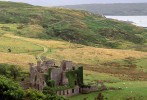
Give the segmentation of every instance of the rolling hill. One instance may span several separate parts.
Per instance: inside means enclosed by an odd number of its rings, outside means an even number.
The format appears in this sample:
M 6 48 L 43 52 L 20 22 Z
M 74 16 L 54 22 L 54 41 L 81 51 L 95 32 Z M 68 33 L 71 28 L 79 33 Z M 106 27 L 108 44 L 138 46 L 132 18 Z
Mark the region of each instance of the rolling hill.
M 100 14 L 114 16 L 139 16 L 143 15 L 143 16 L 147 15 L 147 3 L 119 3 L 121 4 L 118 3 L 114 4 L 88 4 L 74 5 L 70 5 L 64 6 L 62 7 L 75 9 L 82 10 L 86 10 L 92 12 L 96 14 Z
M 147 33 L 145 29 L 130 24 L 126 22 L 122 22 L 115 20 L 108 19 L 104 17 L 101 15 L 90 13 L 85 11 L 81 11 L 69 9 L 57 8 L 49 8 L 45 7 L 33 6 L 28 4 L 9 2 L 0 2 L 0 29 L 1 27 L 0 33 L 2 34 L 10 32 L 13 33 L 17 35 L 34 38 L 49 39 L 64 40 L 70 42 L 82 44 L 92 46 L 98 47 L 113 48 L 127 49 L 130 48 L 140 45 L 144 45 L 146 42 L 146 37 L 145 37 Z
M 18 65 L 22 68 L 24 72 L 29 73 L 29 67 L 28 63 L 35 63 L 39 60 L 45 57 L 48 59 L 55 59 L 58 65 L 62 60 L 68 60 L 73 61 L 75 66 L 83 66 L 84 70 L 84 84 L 94 84 L 98 81 L 104 82 L 108 89 L 110 90 L 102 92 L 108 100 L 124 99 L 128 99 L 133 98 L 140 100 L 146 100 L 147 96 L 146 94 L 147 90 L 147 51 L 146 46 L 147 32 L 145 29 L 130 24 L 126 22 L 122 22 L 115 20 L 107 19 L 100 15 L 94 14 L 84 11 L 73 10 L 69 9 L 57 8 L 49 8 L 30 5 L 29 4 L 8 2 L 0 2 L 0 65 L 2 63 Z M 92 100 L 98 95 L 99 91 L 94 93 L 77 95 L 68 99 L 71 100 L 81 100 L 85 98 L 85 96 L 88 100 Z M 29 79 L 26 75 L 22 77 Z M 119 49 L 111 49 L 113 48 L 121 48 Z M 130 49 L 128 50 L 121 50 L 123 49 Z M 8 50 L 11 49 L 11 52 Z
M 37 59 L 35 58 L 39 56 L 41 57 L 46 55 L 47 59 L 55 59 L 58 63 L 58 65 L 61 60 L 70 60 L 74 62 L 77 66 L 81 66 L 81 64 L 84 68 L 84 80 L 85 84 L 89 84 L 94 83 L 99 80 L 104 82 L 108 88 L 121 88 L 121 90 L 110 90 L 102 92 L 107 99 L 110 100 L 118 98 L 122 99 L 130 97 L 130 95 L 134 97 L 135 98 L 139 98 L 140 96 L 144 99 L 143 100 L 147 97 L 146 95 L 147 67 L 146 68 L 147 62 L 147 53 L 145 52 L 136 51 L 132 50 L 127 50 L 109 49 L 92 47 L 79 44 L 71 43 L 64 41 L 60 41 L 49 39 L 50 40 L 45 40 L 29 38 L 14 35 L 10 34 L 5 34 L 1 36 L 0 43 L 1 43 L 0 48 L 0 55 L 1 55 L 0 59 L 0 63 L 14 64 L 17 65 L 21 66 L 23 70 L 27 71 L 28 73 L 29 69 L 28 63 L 32 62 L 36 63 Z M 71 100 L 80 100 L 86 97 L 88 97 L 89 100 L 93 100 L 93 97 L 97 97 L 95 96 L 100 92 L 94 92 L 94 93 L 78 95 L 68 98 Z M 127 65 L 126 60 L 129 58 L 133 58 L 133 65 L 135 64 L 136 67 L 132 67 Z M 12 52 L 8 52 L 6 49 L 11 48 Z M 133 95 L 130 91 L 134 91 Z M 21 45 L 21 44 L 25 44 L 26 45 Z M 114 96 L 112 95 L 117 95 L 118 96 Z

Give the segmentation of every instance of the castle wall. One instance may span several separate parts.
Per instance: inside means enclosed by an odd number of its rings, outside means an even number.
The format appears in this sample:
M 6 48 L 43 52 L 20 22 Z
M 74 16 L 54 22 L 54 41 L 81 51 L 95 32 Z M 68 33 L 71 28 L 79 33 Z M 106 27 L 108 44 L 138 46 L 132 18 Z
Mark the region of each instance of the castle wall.
M 60 95 L 68 97 L 79 94 L 80 93 L 79 89 L 80 90 L 79 86 L 76 86 L 73 88 L 65 90 L 57 91 L 57 95 Z
M 68 78 L 66 76 L 66 72 L 71 71 L 69 70 L 73 70 L 73 63 L 70 61 L 62 61 L 61 66 L 60 68 L 55 66 L 55 62 L 52 60 L 48 60 L 50 61 L 43 61 L 43 63 L 41 62 L 37 62 L 37 65 L 35 66 L 32 64 L 30 64 L 30 81 L 31 87 L 36 89 L 39 90 L 43 90 L 43 89 L 46 85 L 45 78 L 44 74 L 47 73 L 48 73 L 48 68 L 49 68 L 53 69 L 51 71 L 51 80 L 54 80 L 55 81 L 55 85 L 58 86 L 64 86 L 68 85 Z M 70 96 L 76 95 L 80 93 L 86 93 L 94 91 L 96 91 L 96 87 L 91 87 L 93 86 L 89 87 L 81 88 L 79 86 L 75 86 L 74 88 L 67 89 L 65 90 L 57 91 L 57 94 L 60 95 L 69 97 Z M 24 85 L 25 87 L 25 84 Z
M 65 70 L 72 70 L 73 66 L 73 63 L 70 61 L 64 61 L 66 60 L 62 61 L 61 66 L 62 69 Z
M 33 86 L 35 85 L 35 78 L 37 75 L 37 68 L 32 66 L 30 68 L 30 85 Z
M 43 64 L 41 65 L 49 67 L 55 66 L 55 61 L 53 60 L 49 60 L 47 61 L 43 61 Z
M 43 89 L 46 85 L 45 78 L 43 73 L 38 73 L 37 77 L 38 75 L 37 84 L 38 88 L 37 86 L 38 90 L 42 90 L 43 90 Z
M 80 88 L 80 92 L 83 93 L 88 93 L 93 92 L 98 90 L 96 86 L 92 86 L 88 87 Z
M 61 78 L 61 85 L 68 85 L 68 78 L 66 76 L 66 72 L 64 70 L 61 75 L 62 75 Z
M 60 68 L 53 68 L 51 72 L 51 80 L 54 80 L 55 81 L 55 85 L 60 85 L 62 80 L 62 74 L 61 76 L 62 72 L 62 69 Z

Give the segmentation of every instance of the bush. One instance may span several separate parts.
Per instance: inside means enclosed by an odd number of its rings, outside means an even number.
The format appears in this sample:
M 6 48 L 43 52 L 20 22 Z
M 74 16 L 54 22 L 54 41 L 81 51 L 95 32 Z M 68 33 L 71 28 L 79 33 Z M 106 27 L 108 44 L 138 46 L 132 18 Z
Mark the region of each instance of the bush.
M 23 90 L 21 86 L 20 88 L 20 85 L 18 83 L 11 80 L 3 76 L 0 76 L 0 94 L 1 100 L 21 100 L 22 99 L 24 95 L 24 91 Z
M 25 99 L 30 100 L 44 100 L 46 97 L 43 93 L 33 89 L 28 89 L 25 93 Z
M 44 99 L 47 100 L 68 100 L 63 97 L 55 95 L 51 96 L 52 95 L 46 95 L 48 96 Z
M 0 64 L 0 75 L 7 75 L 9 66 L 8 64 Z
M 6 64 L 0 64 L 0 75 L 4 75 L 4 76 L 9 78 L 12 77 L 14 78 L 12 79 L 15 79 L 19 76 L 21 75 L 21 68 L 19 66 Z
M 20 67 L 13 65 L 11 65 L 10 68 L 10 75 L 14 76 L 13 77 L 13 79 L 16 79 L 19 75 L 20 77 L 21 71 Z
M 47 95 L 48 94 L 52 95 L 56 95 L 56 90 L 53 88 L 46 86 L 45 88 L 44 86 L 43 93 Z
M 47 83 L 47 86 L 51 87 L 55 87 L 55 81 L 53 80 L 49 80 L 45 83 Z

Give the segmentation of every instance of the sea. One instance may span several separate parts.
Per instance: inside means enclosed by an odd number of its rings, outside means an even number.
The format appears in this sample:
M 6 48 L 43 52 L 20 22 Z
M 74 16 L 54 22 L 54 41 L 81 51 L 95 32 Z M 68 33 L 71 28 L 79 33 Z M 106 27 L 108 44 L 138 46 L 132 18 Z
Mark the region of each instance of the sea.
M 116 19 L 122 21 L 126 21 L 131 23 L 137 26 L 138 26 L 142 27 L 147 28 L 147 16 L 106 16 L 106 18 Z

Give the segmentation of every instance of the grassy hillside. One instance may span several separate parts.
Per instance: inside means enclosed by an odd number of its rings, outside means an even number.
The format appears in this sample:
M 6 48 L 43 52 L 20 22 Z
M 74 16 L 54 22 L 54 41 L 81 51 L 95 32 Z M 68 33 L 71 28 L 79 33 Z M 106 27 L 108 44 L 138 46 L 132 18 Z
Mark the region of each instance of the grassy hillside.
M 99 15 L 92 14 L 84 11 L 80 11 L 67 9 L 55 8 L 51 8 L 39 7 L 26 4 L 19 3 L 5 2 L 0 2 L 0 63 L 5 63 L 10 64 L 19 65 L 28 73 L 29 69 L 28 63 L 36 62 L 37 60 L 41 60 L 45 55 L 49 59 L 55 59 L 58 65 L 62 60 L 69 60 L 73 61 L 75 66 L 84 66 L 84 84 L 94 84 L 98 81 L 102 81 L 107 87 L 116 88 L 121 88 L 121 90 L 113 90 L 101 92 L 110 100 L 115 100 L 119 98 L 121 100 L 130 98 L 134 98 L 141 100 L 146 100 L 147 84 L 146 86 L 147 76 L 147 52 L 141 52 L 146 50 L 146 42 L 147 32 L 143 29 L 124 22 L 121 22 L 114 20 L 107 19 Z M 86 97 L 88 97 L 88 100 L 92 100 L 100 91 L 89 94 L 79 95 L 69 98 L 71 100 L 81 100 Z M 111 49 L 113 48 L 131 49 L 129 50 Z M 98 47 L 108 47 L 106 48 L 96 48 Z M 134 51 L 137 50 L 142 50 L 140 51 Z M 11 52 L 8 50 L 11 49 Z
M 63 7 L 68 8 L 83 10 L 85 10 L 98 14 L 109 15 L 113 16 L 111 15 L 117 16 L 115 15 L 124 16 L 136 16 L 147 15 L 147 7 L 146 9 L 147 3 L 119 3 L 121 4 L 115 3 L 117 4 L 91 4 L 75 5 L 68 5 Z
M 114 74 L 122 79 L 137 80 L 145 80 L 147 79 L 146 68 L 146 63 L 147 59 L 146 58 L 147 54 L 146 52 L 142 52 L 131 50 L 126 50 L 108 49 L 91 47 L 78 44 L 70 43 L 65 41 L 47 40 L 43 40 L 28 38 L 17 36 L 15 36 L 10 34 L 6 34 L 1 37 L 2 38 L 10 38 L 6 44 L 10 43 L 13 46 L 9 48 L 11 48 L 13 52 L 9 53 L 6 50 L 4 54 L 1 52 L 3 55 L 7 55 L 7 62 L 15 64 L 14 63 L 22 65 L 24 64 L 25 66 L 28 64 L 23 62 L 25 59 L 27 63 L 29 60 L 31 61 L 29 62 L 35 62 L 37 59 L 34 58 L 39 57 L 45 56 L 49 59 L 54 59 L 58 62 L 62 61 L 63 59 L 72 61 L 79 66 L 79 65 L 83 65 L 85 70 L 97 71 L 97 72 L 110 74 Z M 16 50 L 14 44 L 18 42 L 16 41 L 21 41 L 23 42 L 22 44 L 26 43 L 27 48 L 25 49 L 29 49 L 32 45 L 37 45 L 38 47 L 33 48 L 35 53 L 34 53 L 30 50 L 28 50 L 24 53 Z M 1 59 L 1 63 L 3 63 L 3 59 L 4 60 L 6 56 L 2 56 Z M 14 60 L 12 55 L 18 56 L 18 58 Z M 128 62 L 126 61 L 130 61 L 134 67 L 130 66 Z M 24 58 L 18 59 L 22 56 L 20 55 L 26 55 Z M 35 52 L 40 48 L 42 50 L 39 52 Z M 5 42 L 0 46 L 5 46 Z M 16 42 L 12 42 L 11 40 L 15 40 Z M 21 48 L 21 44 L 17 44 L 16 46 L 20 45 Z M 127 78 L 126 76 L 122 75 L 127 75 Z M 144 72 L 141 71 L 143 70 Z
M 146 38 L 145 37 L 147 33 L 143 28 L 137 27 L 133 25 L 129 24 L 125 22 L 120 22 L 115 20 L 105 19 L 107 18 L 100 16 L 102 15 L 97 15 L 84 11 L 73 10 L 69 9 L 57 8 L 48 8 L 29 5 L 20 3 L 4 2 L 0 2 L 0 10 L 1 8 L 0 15 L 0 32 L 1 34 L 8 33 L 13 33 L 17 35 L 28 37 L 47 39 L 51 39 L 64 40 L 72 42 L 86 45 L 99 47 L 116 48 L 121 48 L 125 49 L 132 48 L 132 46 L 136 48 L 139 45 L 143 45 L 143 47 L 146 42 Z
M 147 54 L 146 52 L 142 52 L 131 50 L 106 49 L 102 48 L 97 48 L 78 44 L 66 42 L 67 41 L 60 41 L 49 39 L 51 40 L 44 40 L 22 37 L 10 34 L 5 34 L 0 37 L 4 39 L 8 42 L 3 42 L 0 46 L 0 55 L 1 55 L 0 59 L 0 63 L 5 63 L 18 65 L 23 66 L 21 67 L 27 71 L 29 70 L 29 68 L 28 63 L 32 62 L 36 63 L 36 57 L 40 56 L 45 56 L 49 59 L 54 59 L 59 63 L 62 59 L 71 60 L 78 66 L 83 65 L 85 70 L 84 73 L 84 80 L 85 84 L 93 84 L 97 81 L 103 81 L 107 87 L 112 87 L 117 88 L 121 86 L 122 90 L 113 90 L 101 92 L 105 95 L 104 96 L 108 98 L 108 100 L 114 100 L 118 98 L 122 100 L 125 98 L 134 97 L 138 98 L 141 96 L 142 100 L 146 100 L 146 95 L 145 93 L 147 92 L 146 88 L 147 74 Z M 88 100 L 93 100 L 93 98 L 100 92 L 94 92 L 94 93 L 82 95 L 79 95 L 71 97 L 70 100 L 80 100 L 88 96 Z M 8 48 L 11 48 L 13 52 L 7 52 L 7 49 L 3 50 L 2 46 L 7 46 L 8 44 L 12 45 Z M 23 51 L 23 47 L 21 44 L 17 44 L 18 41 L 25 45 L 26 50 L 25 53 L 19 51 Z M 128 60 L 133 63 L 132 65 L 136 67 L 134 67 L 130 66 L 128 62 L 126 60 L 130 57 L 134 60 Z M 20 50 L 16 50 L 17 46 L 20 46 Z M 33 52 L 29 50 L 33 45 Z M 42 50 L 38 52 L 35 52 L 39 49 L 39 50 Z M 132 94 L 132 92 L 134 93 L 136 94 Z

